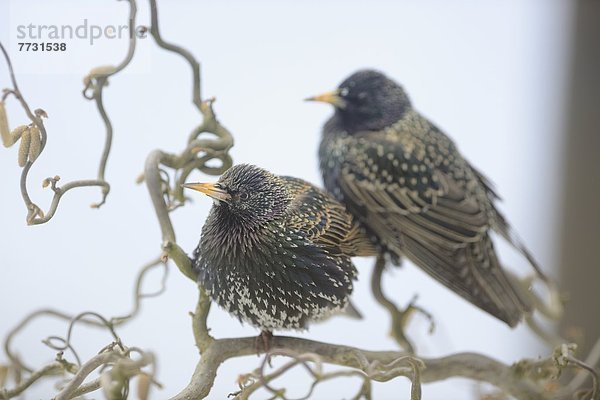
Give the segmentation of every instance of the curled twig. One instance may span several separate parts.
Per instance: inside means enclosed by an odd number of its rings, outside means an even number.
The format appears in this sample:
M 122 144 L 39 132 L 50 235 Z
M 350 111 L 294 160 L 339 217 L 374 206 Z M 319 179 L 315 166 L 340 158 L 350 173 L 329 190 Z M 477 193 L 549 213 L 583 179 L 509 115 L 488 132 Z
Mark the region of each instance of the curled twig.
M 65 313 L 51 309 L 42 309 L 33 312 L 27 316 L 8 333 L 4 341 L 4 350 L 8 358 L 13 366 L 29 373 L 33 373 L 34 368 L 28 366 L 23 363 L 12 349 L 12 343 L 15 337 L 26 327 L 33 321 L 41 317 L 50 317 L 69 322 L 74 320 L 76 316 L 71 316 Z M 164 274 L 161 279 L 161 287 L 158 292 L 147 294 L 143 293 L 143 283 L 147 274 L 157 266 L 162 265 L 159 258 L 156 258 L 141 268 L 136 278 L 134 292 L 134 303 L 131 311 L 126 315 L 112 318 L 108 321 L 110 326 L 114 328 L 123 324 L 132 319 L 139 313 L 143 299 L 157 295 L 163 292 L 167 269 L 164 267 Z M 77 323 L 100 328 L 108 326 L 103 321 L 96 319 L 92 319 L 85 315 L 77 319 Z
M 340 377 L 356 376 L 363 381 L 358 392 L 353 398 L 358 399 L 363 397 L 369 399 L 371 398 L 371 385 L 369 376 L 364 371 L 354 370 L 342 370 L 324 373 L 321 359 L 318 354 L 310 353 L 299 354 L 290 350 L 277 350 L 267 353 L 262 361 L 260 366 L 255 372 L 241 376 L 240 385 L 240 392 L 233 393 L 235 400 L 247 400 L 257 389 L 264 388 L 272 394 L 272 399 L 292 400 L 286 396 L 286 390 L 283 388 L 274 388 L 270 383 L 290 370 L 297 366 L 302 366 L 311 376 L 313 380 L 305 395 L 293 400 L 308 400 L 313 394 L 315 389 L 320 383 Z M 290 361 L 269 374 L 266 373 L 266 367 L 270 364 L 269 360 L 275 356 L 284 356 L 292 359 Z
M 118 335 L 115 330 L 114 324 L 96 312 L 87 311 L 79 314 L 72 318 L 68 326 L 66 338 L 63 338 L 55 336 L 51 336 L 44 341 L 45 344 L 55 350 L 59 351 L 63 351 L 68 349 L 72 349 L 71 344 L 71 340 L 74 328 L 79 321 L 86 319 L 93 318 L 98 320 L 101 326 L 107 329 L 113 337 L 114 341 L 123 352 L 125 350 Z M 54 343 L 57 341 L 63 344 Z
M 57 362 L 54 362 L 32 373 L 22 382 L 14 388 L 10 389 L 3 389 L 0 385 L 0 399 L 9 399 L 20 395 L 28 388 L 33 384 L 42 378 L 48 376 L 55 376 L 62 373 L 63 369 L 61 364 Z
M 573 354 L 578 347 L 574 344 L 563 344 L 555 348 L 553 355 L 553 360 L 557 367 L 561 370 L 570 366 L 575 366 L 588 372 L 592 380 L 592 387 L 589 398 L 591 400 L 600 400 L 599 376 L 593 365 L 591 365 L 574 357 Z M 577 389 L 573 388 L 571 389 L 575 390 Z
M 392 320 L 391 335 L 398 344 L 409 353 L 415 353 L 414 346 L 404 333 L 411 317 L 415 311 L 421 313 L 429 320 L 430 324 L 429 332 L 432 333 L 435 328 L 435 324 L 432 315 L 422 308 L 416 305 L 416 296 L 412 299 L 404 310 L 400 310 L 392 301 L 387 298 L 383 292 L 381 282 L 383 272 L 385 268 L 385 259 L 383 255 L 379 255 L 376 259 L 371 278 L 371 286 L 372 292 L 377 302 L 389 312 Z
M 47 132 L 42 119 L 47 117 L 45 111 L 38 109 L 32 112 L 30 106 L 24 98 L 18 86 L 11 60 L 2 43 L 0 43 L 0 48 L 7 64 L 13 88 L 5 90 L 2 100 L 4 101 L 9 94 L 17 98 L 31 121 L 31 129 L 35 129 L 29 134 L 20 136 L 22 141 L 19 164 L 23 166 L 20 183 L 22 197 L 28 211 L 26 220 L 29 225 L 34 225 L 46 223 L 54 216 L 63 195 L 71 189 L 83 187 L 100 187 L 102 194 L 100 202 L 92 204 L 92 208 L 98 208 L 103 205 L 110 190 L 110 185 L 105 179 L 105 170 L 112 143 L 113 127 L 105 110 L 102 97 L 103 89 L 106 85 L 108 77 L 117 73 L 123 69 L 130 63 L 135 50 L 136 36 L 131 34 L 127 53 L 123 61 L 117 67 L 100 67 L 93 70 L 84 80 L 86 87 L 84 91 L 84 97 L 95 100 L 100 115 L 106 127 L 106 136 L 104 148 L 100 159 L 97 180 L 76 180 L 59 187 L 54 182 L 53 187 L 54 195 L 48 210 L 45 214 L 39 206 L 32 201 L 28 192 L 27 185 L 29 172 L 36 159 L 44 150 L 47 140 Z M 129 20 L 129 27 L 132 32 L 135 28 L 135 22 L 137 9 L 135 0 L 129 0 L 130 9 Z M 85 95 L 88 88 L 93 88 L 93 95 Z
M 587 378 L 586 369 L 579 371 L 562 391 L 565 395 L 576 392 L 583 385 Z M 593 368 L 597 366 L 600 361 L 600 338 L 598 338 L 595 343 L 588 355 L 584 363 L 589 366 Z M 596 380 L 597 382 L 597 375 Z
M 112 364 L 111 368 L 103 372 L 99 380 L 85 386 L 85 389 L 91 391 L 102 387 L 108 398 L 111 399 L 115 392 L 121 393 L 127 390 L 129 379 L 142 373 L 141 369 L 149 365 L 154 365 L 154 357 L 151 353 L 138 351 L 142 355 L 136 360 L 132 360 L 129 356 L 129 351 L 112 348 L 112 349 L 102 352 L 93 357 L 81 366 L 75 375 L 52 400 L 67 400 L 83 394 L 88 393 L 81 390 L 84 386 L 83 383 L 88 376 L 97 369 L 103 366 Z M 152 372 L 149 376 L 153 376 Z

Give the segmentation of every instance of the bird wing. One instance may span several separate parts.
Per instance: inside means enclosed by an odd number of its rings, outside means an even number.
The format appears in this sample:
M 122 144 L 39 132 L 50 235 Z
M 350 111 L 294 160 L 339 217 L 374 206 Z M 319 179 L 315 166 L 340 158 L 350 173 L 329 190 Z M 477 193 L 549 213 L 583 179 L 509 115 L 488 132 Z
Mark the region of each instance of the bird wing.
M 451 141 L 440 133 L 434 140 L 426 142 L 402 140 L 402 135 L 388 132 L 368 132 L 348 137 L 347 152 L 339 171 L 339 186 L 349 210 L 379 238 L 387 249 L 398 256 L 403 254 L 439 281 L 471 302 L 513 326 L 519 321 L 522 313 L 530 307 L 508 281 L 501 268 L 488 233 L 490 228 L 488 211 L 478 192 L 480 183 L 466 163 L 455 150 Z
M 295 195 L 288 221 L 288 225 L 304 233 L 307 239 L 336 253 L 347 256 L 370 256 L 376 254 L 375 246 L 355 219 L 345 208 L 329 194 L 300 179 L 284 176 Z

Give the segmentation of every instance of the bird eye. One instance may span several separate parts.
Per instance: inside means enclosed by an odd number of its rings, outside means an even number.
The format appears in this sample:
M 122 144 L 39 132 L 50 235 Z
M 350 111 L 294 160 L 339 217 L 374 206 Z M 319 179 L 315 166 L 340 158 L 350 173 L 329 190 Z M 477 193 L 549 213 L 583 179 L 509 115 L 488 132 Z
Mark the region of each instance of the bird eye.
M 249 196 L 247 192 L 242 192 L 239 194 L 239 198 L 242 200 L 247 200 Z

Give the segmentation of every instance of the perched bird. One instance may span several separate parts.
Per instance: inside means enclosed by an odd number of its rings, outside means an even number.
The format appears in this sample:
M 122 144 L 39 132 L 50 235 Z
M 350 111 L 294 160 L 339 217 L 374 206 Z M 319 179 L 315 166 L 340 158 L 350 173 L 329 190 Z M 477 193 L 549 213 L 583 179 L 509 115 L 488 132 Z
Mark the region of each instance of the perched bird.
M 277 176 L 256 166 L 244 164 L 232 167 L 223 174 L 217 183 L 188 183 L 183 186 L 202 192 L 215 200 L 203 228 L 200 242 L 193 254 L 193 266 L 198 275 L 198 279 L 212 299 L 232 315 L 260 329 L 265 352 L 273 330 L 306 329 L 308 322 L 320 320 L 346 308 L 357 272 L 349 257 L 357 255 L 373 255 L 376 251 L 375 247 L 344 207 L 327 193 L 302 180 L 291 177 Z
M 451 139 L 413 108 L 408 96 L 401 86 L 381 73 L 373 70 L 360 70 L 344 80 L 336 90 L 307 99 L 330 103 L 336 108 L 334 114 L 324 125 L 319 152 L 320 167 L 326 188 L 361 222 L 382 253 L 390 255 L 393 261 L 405 256 L 440 282 L 472 303 L 511 326 L 516 326 L 523 314 L 531 310 L 531 304 L 509 281 L 501 267 L 490 236 L 490 231 L 497 231 L 523 254 L 540 274 L 539 267 L 513 232 L 494 204 L 498 197 L 491 183 L 462 156 Z

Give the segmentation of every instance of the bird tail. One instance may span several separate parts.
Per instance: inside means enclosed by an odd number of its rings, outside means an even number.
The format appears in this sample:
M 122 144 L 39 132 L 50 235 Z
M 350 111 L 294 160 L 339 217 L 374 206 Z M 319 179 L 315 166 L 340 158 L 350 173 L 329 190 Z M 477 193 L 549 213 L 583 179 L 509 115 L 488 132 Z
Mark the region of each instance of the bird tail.
M 494 205 L 494 200 L 501 200 L 492 182 L 487 177 L 470 164 L 471 169 L 475 172 L 485 189 L 495 216 L 494 220 L 495 224 L 494 229 L 497 232 L 525 257 L 535 271 L 539 278 L 547 284 L 551 283 L 548 277 L 544 274 L 539 265 L 532 255 L 525 246 L 520 238 L 514 230 L 510 226 L 507 220 Z
M 352 319 L 360 320 L 363 319 L 363 316 L 359 309 L 355 306 L 351 300 L 349 300 L 347 305 L 341 313 L 340 315 L 342 315 Z
M 345 307 L 338 311 L 329 315 L 329 316 L 323 319 L 312 321 L 309 324 L 314 325 L 320 324 L 326 322 L 330 320 L 330 318 L 337 317 L 344 317 L 356 320 L 361 320 L 364 318 L 362 314 L 359 310 L 353 303 L 351 300 L 348 300 Z
M 498 233 L 525 257 L 540 279 L 547 284 L 551 282 L 542 270 L 539 264 L 523 243 L 523 242 L 515 231 L 511 227 L 506 219 L 498 210 L 494 209 L 495 214 L 496 214 L 494 230 Z
M 404 254 L 416 264 L 440 282 L 478 307 L 513 327 L 521 320 L 524 314 L 531 311 L 532 305 L 525 295 L 512 285 L 503 270 L 495 253 L 491 239 L 486 234 L 480 241 L 468 244 L 464 247 L 453 250 L 442 249 L 432 243 L 413 239 L 409 236 L 405 236 Z
M 533 305 L 529 297 L 513 284 L 504 271 L 495 252 L 491 238 L 486 235 L 484 239 L 479 243 L 475 243 L 466 248 L 471 260 L 471 267 L 476 278 L 487 293 L 492 302 L 487 311 L 494 310 L 493 314 L 513 327 L 522 319 L 523 314 L 532 312 Z

